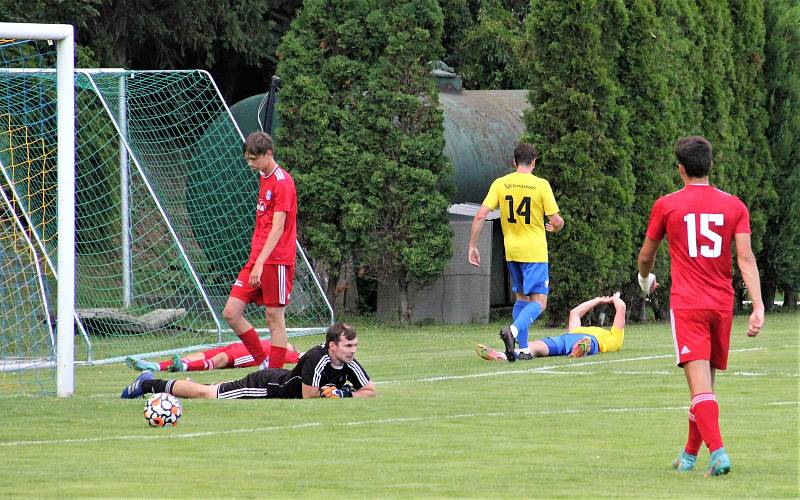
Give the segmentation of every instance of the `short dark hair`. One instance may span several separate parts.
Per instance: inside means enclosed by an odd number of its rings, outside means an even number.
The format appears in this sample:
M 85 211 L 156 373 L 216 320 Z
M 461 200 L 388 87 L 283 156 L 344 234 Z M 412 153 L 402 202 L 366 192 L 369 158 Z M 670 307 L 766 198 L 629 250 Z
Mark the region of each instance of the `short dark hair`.
M 268 151 L 273 151 L 273 141 L 270 135 L 261 131 L 256 131 L 248 135 L 243 145 L 243 154 L 251 154 L 257 156 L 263 155 Z
M 338 323 L 329 327 L 326 331 L 326 335 L 325 346 L 328 347 L 331 342 L 337 344 L 342 336 L 348 340 L 352 340 L 356 338 L 357 334 L 354 327 L 345 323 Z
M 535 147 L 531 144 L 527 143 L 520 143 L 515 147 L 514 152 L 514 160 L 516 165 L 530 165 L 534 160 L 538 159 L 538 154 Z
M 684 166 L 687 176 L 694 178 L 702 178 L 708 176 L 713 163 L 712 144 L 702 136 L 689 136 L 678 139 L 674 151 L 679 163 Z

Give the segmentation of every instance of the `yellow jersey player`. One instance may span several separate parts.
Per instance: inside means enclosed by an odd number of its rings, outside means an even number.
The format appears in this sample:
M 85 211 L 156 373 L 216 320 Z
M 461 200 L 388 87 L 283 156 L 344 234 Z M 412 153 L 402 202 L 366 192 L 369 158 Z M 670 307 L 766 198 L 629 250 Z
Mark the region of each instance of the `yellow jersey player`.
M 546 232 L 559 232 L 565 223 L 558 213 L 559 209 L 548 181 L 533 175 L 538 155 L 533 145 L 521 142 L 514 150 L 514 172 L 495 180 L 473 220 L 469 241 L 468 260 L 472 265 L 480 266 L 480 254 L 477 248 L 477 241 L 487 215 L 499 206 L 507 265 L 512 281 L 512 289 L 516 297 L 512 315 L 513 323 L 501 329 L 500 336 L 505 345 L 506 358 L 510 362 L 520 359 L 533 359 L 528 343 L 528 328 L 546 308 L 549 289 L 549 274 Z M 515 351 L 515 343 L 519 345 L 519 351 Z M 543 222 L 546 215 L 547 223 Z
M 567 332 L 561 335 L 542 338 L 530 343 L 530 351 L 534 357 L 558 356 L 579 357 L 607 352 L 615 352 L 621 350 L 624 340 L 624 331 L 626 311 L 626 305 L 617 291 L 613 296 L 597 297 L 580 304 L 570 311 Z M 611 330 L 593 326 L 582 327 L 581 318 L 598 305 L 611 303 L 615 308 L 615 314 Z M 477 344 L 476 351 L 483 359 L 505 361 L 507 355 L 481 344 Z

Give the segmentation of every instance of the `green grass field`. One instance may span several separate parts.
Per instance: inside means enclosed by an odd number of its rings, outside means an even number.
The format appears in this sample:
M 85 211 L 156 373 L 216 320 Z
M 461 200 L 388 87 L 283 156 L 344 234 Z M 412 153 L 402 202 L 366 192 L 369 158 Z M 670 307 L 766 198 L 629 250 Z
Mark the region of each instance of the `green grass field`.
M 800 497 L 798 464 L 800 315 L 770 315 L 760 337 L 746 338 L 744 317 L 735 318 L 729 370 L 717 378 L 723 437 L 734 466 L 730 475 L 704 479 L 707 451 L 698 458 L 699 471 L 676 474 L 669 464 L 685 442 L 688 394 L 681 370 L 676 369 L 668 324 L 628 327 L 623 351 L 571 361 L 566 358 L 543 358 L 514 364 L 482 361 L 472 350 L 477 341 L 500 347 L 496 333 L 501 325 L 420 327 L 407 330 L 359 322 L 359 359 L 378 386 L 377 400 L 183 401 L 184 418 L 176 429 L 150 429 L 142 419 L 143 400 L 119 400 L 119 392 L 135 375 L 122 364 L 77 368 L 74 398 L 7 396 L 0 398 L 4 416 L 0 434 L 0 497 L 89 497 L 196 498 L 200 497 L 361 498 L 458 497 L 489 498 L 555 497 Z M 194 381 L 209 382 L 243 377 L 244 369 L 192 374 Z M 320 342 L 321 335 L 294 339 L 302 350 Z M 534 336 L 560 333 L 536 329 Z

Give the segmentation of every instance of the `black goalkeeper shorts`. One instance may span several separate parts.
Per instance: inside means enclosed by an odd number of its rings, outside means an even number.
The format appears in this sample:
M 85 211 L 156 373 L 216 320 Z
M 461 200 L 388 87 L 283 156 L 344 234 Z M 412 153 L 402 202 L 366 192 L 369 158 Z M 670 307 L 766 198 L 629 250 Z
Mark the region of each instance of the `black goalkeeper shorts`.
M 263 369 L 249 374 L 243 378 L 238 380 L 219 384 L 217 390 L 217 399 L 246 399 L 279 398 L 285 399 L 299 397 L 290 395 L 295 391 L 288 390 L 300 385 L 299 377 L 291 377 L 291 371 L 280 368 L 271 369 Z M 295 384 L 294 378 L 298 379 Z

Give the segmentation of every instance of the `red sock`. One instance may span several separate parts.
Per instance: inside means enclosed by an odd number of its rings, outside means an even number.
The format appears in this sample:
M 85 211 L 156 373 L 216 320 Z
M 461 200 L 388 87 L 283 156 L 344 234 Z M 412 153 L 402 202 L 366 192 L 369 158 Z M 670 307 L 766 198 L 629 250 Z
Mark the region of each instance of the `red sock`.
M 186 371 L 197 371 L 214 370 L 214 364 L 211 359 L 206 360 L 204 359 L 202 360 L 198 360 L 186 362 Z
M 250 354 L 252 355 L 256 365 L 260 365 L 265 360 L 267 356 L 264 350 L 259 337 L 255 329 L 251 328 L 238 336 L 245 346 Z
M 299 360 L 300 355 L 298 352 L 292 351 L 287 351 L 285 357 L 285 363 L 288 364 L 296 364 Z
M 692 401 L 691 411 L 695 416 L 698 429 L 710 452 L 713 452 L 723 446 L 719 425 L 719 408 L 714 393 L 701 393 L 693 396 Z
M 169 360 L 165 360 L 158 363 L 159 365 L 159 370 L 162 371 L 168 371 L 169 369 L 172 365 L 172 361 L 170 358 Z
M 689 429 L 687 441 L 684 449 L 685 453 L 692 455 L 697 455 L 702 444 L 702 437 L 697 425 L 695 415 L 690 411 L 688 414 Z
M 283 368 L 285 361 L 287 351 L 285 347 L 280 347 L 273 345 L 270 352 L 268 367 L 271 368 Z

